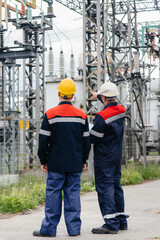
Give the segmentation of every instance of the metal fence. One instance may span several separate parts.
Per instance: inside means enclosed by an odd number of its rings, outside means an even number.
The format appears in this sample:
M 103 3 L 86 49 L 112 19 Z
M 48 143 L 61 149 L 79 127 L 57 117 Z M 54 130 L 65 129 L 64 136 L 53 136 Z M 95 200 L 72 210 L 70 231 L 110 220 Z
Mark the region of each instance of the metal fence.
M 1 119 L 0 136 L 0 174 L 18 174 L 21 170 L 26 169 L 30 169 L 37 168 L 41 165 L 40 164 L 37 154 L 38 144 L 38 137 L 40 126 L 40 122 L 36 123 L 38 122 L 33 120 L 16 119 L 16 118 L 9 119 L 5 118 Z

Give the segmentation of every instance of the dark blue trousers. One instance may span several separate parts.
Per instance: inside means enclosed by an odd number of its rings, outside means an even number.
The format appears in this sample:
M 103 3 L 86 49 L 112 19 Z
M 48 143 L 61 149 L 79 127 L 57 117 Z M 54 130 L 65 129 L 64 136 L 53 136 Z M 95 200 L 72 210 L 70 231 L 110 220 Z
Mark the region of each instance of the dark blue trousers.
M 124 196 L 122 187 L 120 183 L 121 173 L 121 164 L 120 160 L 116 162 L 107 160 L 103 163 L 103 166 L 98 166 L 95 161 L 95 180 L 96 190 L 98 194 L 98 199 L 101 212 L 105 222 L 104 228 L 105 227 L 111 230 L 118 231 L 120 227 L 127 227 L 127 223 L 126 218 L 128 217 L 124 212 Z
M 49 235 L 56 235 L 57 226 L 60 220 L 62 209 L 62 189 L 64 192 L 64 213 L 65 221 L 67 229 L 69 235 L 75 235 L 79 233 L 80 233 L 81 225 L 80 212 L 81 214 L 80 193 L 80 182 L 81 172 L 71 173 L 67 173 L 49 172 L 48 174 L 46 192 L 45 216 L 45 218 L 43 219 L 40 231 L 41 233 Z

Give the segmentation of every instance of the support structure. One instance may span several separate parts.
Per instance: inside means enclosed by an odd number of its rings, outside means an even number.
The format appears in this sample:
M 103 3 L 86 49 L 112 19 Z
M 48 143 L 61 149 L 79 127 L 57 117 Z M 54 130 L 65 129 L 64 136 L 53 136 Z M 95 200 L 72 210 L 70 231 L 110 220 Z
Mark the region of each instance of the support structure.
M 3 138 L 4 143 L 3 152 L 3 158 L 4 156 L 3 163 L 4 163 L 1 170 L 1 173 L 10 173 L 8 174 L 14 173 L 18 173 L 19 169 L 19 115 L 19 65 L 18 65 L 13 61 L 9 62 L 7 62 L 3 65 L 4 67 L 4 71 L 3 92 Z
M 23 78 L 23 93 L 24 97 L 23 102 L 24 100 L 23 107 L 23 115 L 24 123 L 26 119 L 29 126 L 27 129 L 24 125 L 23 133 L 24 149 L 25 154 L 24 157 L 25 166 L 29 165 L 30 168 L 39 163 L 39 161 L 36 161 L 37 157 L 38 135 L 40 127 L 40 123 L 44 113 L 44 44 L 45 34 L 44 30 L 37 26 L 33 29 L 29 28 L 29 32 L 27 26 L 23 29 L 24 35 L 24 44 L 33 45 L 38 47 L 41 46 L 37 54 L 37 57 L 35 58 L 24 59 L 23 66 L 24 71 Z M 29 159 L 29 162 L 26 160 Z
M 84 62 L 83 69 L 84 95 L 86 92 L 86 97 L 84 96 L 85 101 L 84 104 L 84 108 L 88 115 L 94 115 L 100 107 L 95 105 L 95 101 L 89 99 L 90 96 L 89 91 L 92 90 L 97 91 L 102 83 L 104 83 L 105 79 L 106 52 L 106 28 L 105 9 L 104 0 L 90 1 L 83 1 L 83 26 L 84 31 L 83 36 L 84 36 L 83 43 L 84 43 L 83 50 L 84 55 L 83 64 Z
M 84 94 L 84 109 L 90 118 L 91 122 L 95 113 L 102 107 L 96 103 L 96 101 L 90 100 L 90 90 L 97 91 L 102 83 L 109 80 L 117 84 L 120 92 L 120 101 L 124 104 L 127 109 L 128 113 L 125 129 L 126 136 L 125 143 L 125 157 L 128 159 L 133 157 L 135 161 L 142 155 L 144 156 L 144 166 L 146 166 L 146 151 L 147 133 L 146 114 L 147 88 L 151 81 L 151 75 L 156 67 L 156 63 L 151 61 L 146 63 L 145 58 L 146 54 L 156 54 L 156 57 L 160 57 L 159 52 L 153 48 L 153 41 L 145 42 L 144 30 L 142 33 L 142 39 L 138 30 L 137 19 L 137 12 L 156 11 L 160 9 L 160 4 L 154 0 L 120 0 L 91 0 L 87 1 L 57 0 L 56 1 L 83 15 L 83 44 L 83 61 L 84 65 L 83 70 Z M 13 143 L 17 141 L 18 133 L 18 125 L 16 121 L 19 115 L 19 111 L 17 89 L 17 74 L 19 66 L 16 65 L 15 58 L 24 59 L 23 62 L 23 97 L 23 143 L 24 153 L 23 158 L 25 165 L 31 168 L 38 164 L 37 159 L 38 134 L 40 126 L 40 122 L 44 112 L 44 39 L 45 31 L 52 28 L 50 18 L 54 17 L 52 13 L 47 20 L 45 15 L 40 24 L 31 21 L 24 16 L 10 21 L 18 28 L 23 29 L 24 39 L 24 43 L 14 42 L 18 46 L 16 51 L 11 51 L 4 47 L 3 36 L 4 30 L 0 24 L 0 59 L 3 63 L 0 73 L 0 80 L 2 83 L 3 95 L 4 131 L 4 153 L 6 165 L 10 174 L 16 167 L 15 163 L 19 157 L 14 155 L 14 162 L 12 159 L 12 150 L 16 155 L 17 149 Z M 51 5 L 52 1 L 46 0 L 49 4 L 49 9 L 52 9 Z M 36 16 L 33 20 L 37 20 L 40 16 Z M 147 29 L 146 25 L 143 29 Z M 158 37 L 160 35 L 158 29 Z M 159 90 L 157 94 L 159 98 Z
M 0 60 L 3 64 L 1 74 L 1 78 L 3 85 L 2 87 L 4 91 L 3 96 L 3 110 L 4 116 L 1 122 L 4 122 L 3 130 L 3 138 L 4 146 L 2 146 L 3 152 L 3 156 L 8 167 L 8 173 L 18 173 L 18 167 L 15 171 L 15 162 L 19 163 L 15 154 L 17 153 L 15 144 L 17 143 L 17 136 L 19 140 L 20 133 L 19 128 L 19 120 L 21 120 L 20 124 L 20 128 L 23 132 L 21 139 L 21 147 L 23 150 L 21 153 L 21 164 L 31 168 L 40 164 L 37 160 L 38 134 L 39 134 L 40 125 L 44 112 L 44 64 L 45 66 L 44 57 L 45 46 L 44 48 L 45 30 L 52 29 L 52 19 L 54 16 L 52 13 L 52 8 L 49 3 L 49 13 L 43 16 L 43 20 L 40 15 L 33 17 L 33 21 L 28 21 L 27 17 L 23 16 L 17 20 L 18 19 L 9 19 L 18 29 L 22 29 L 24 34 L 24 41 L 22 44 L 16 40 L 14 42 L 17 46 L 11 47 L 9 49 L 3 45 L 3 38 L 1 38 L 0 53 Z M 16 79 L 15 65 L 16 67 L 16 59 L 23 59 L 23 112 L 20 117 L 19 106 L 19 96 L 16 95 L 17 88 L 15 87 L 16 83 L 20 81 L 19 76 Z M 37 23 L 39 18 L 42 23 Z M 5 120 L 11 121 L 6 123 Z M 19 149 L 18 151 L 18 158 L 19 156 Z M 5 76 L 8 75 L 8 78 Z M 1 165 L 0 169 L 2 169 Z
M 83 51 L 84 55 L 83 60 L 84 66 L 83 70 L 84 88 L 84 93 L 86 93 L 86 101 L 84 102 L 85 110 L 89 116 L 92 115 L 99 110 L 100 106 L 97 106 L 95 102 L 89 99 L 89 91 L 99 89 L 99 86 L 106 80 L 110 80 L 118 85 L 120 92 L 120 101 L 124 104 L 128 111 L 128 119 L 126 123 L 126 154 L 127 159 L 132 157 L 136 162 L 142 154 L 144 157 L 144 167 L 146 164 L 146 143 L 147 139 L 146 122 L 144 110 L 144 103 L 146 102 L 147 92 L 147 85 L 151 80 L 151 76 L 146 73 L 149 69 L 150 73 L 157 67 L 155 63 L 146 64 L 142 55 L 141 48 L 145 54 L 150 48 L 149 44 L 145 44 L 141 41 L 141 37 L 139 34 L 137 23 L 137 12 L 156 11 L 160 9 L 160 4 L 156 1 L 151 0 L 147 1 L 127 0 L 117 1 L 119 0 L 96 1 L 92 0 L 88 1 L 68 1 L 58 0 L 56 1 L 83 15 L 83 26 L 84 34 L 83 43 L 84 41 Z M 124 89 L 128 89 L 129 94 L 124 96 Z M 81 4 L 78 8 L 78 3 Z M 82 3 L 83 5 L 83 13 L 82 10 Z

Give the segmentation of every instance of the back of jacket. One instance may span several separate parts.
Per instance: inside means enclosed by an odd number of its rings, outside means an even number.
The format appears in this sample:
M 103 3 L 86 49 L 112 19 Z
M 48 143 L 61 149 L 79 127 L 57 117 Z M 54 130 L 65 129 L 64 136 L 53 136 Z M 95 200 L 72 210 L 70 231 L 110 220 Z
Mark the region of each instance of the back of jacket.
M 124 118 L 126 114 L 126 109 L 121 105 L 120 105 L 116 102 L 112 103 L 107 104 L 101 112 L 97 113 L 94 121 L 94 125 L 91 131 L 91 143 L 94 143 L 94 155 L 95 165 L 102 166 L 100 167 L 105 167 L 105 161 L 117 161 L 121 159 L 122 153 L 122 144 L 124 125 Z
M 48 167 L 48 171 L 63 172 L 78 172 L 82 171 L 83 164 L 85 164 L 89 154 L 90 148 L 90 139 L 88 125 L 87 115 L 83 112 L 75 107 L 69 102 L 63 102 L 60 103 L 57 107 L 49 109 L 46 113 L 44 117 L 40 131 L 39 138 L 39 142 L 38 155 L 42 164 L 47 163 Z

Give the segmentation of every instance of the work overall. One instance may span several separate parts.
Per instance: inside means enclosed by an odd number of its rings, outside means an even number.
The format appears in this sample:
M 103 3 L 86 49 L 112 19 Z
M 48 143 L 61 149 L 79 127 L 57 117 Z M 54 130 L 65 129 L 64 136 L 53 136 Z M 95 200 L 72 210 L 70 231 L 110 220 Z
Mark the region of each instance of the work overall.
M 60 103 L 57 107 L 48 110 L 43 119 L 42 125 L 40 130 L 38 154 L 42 165 L 47 163 L 48 169 L 48 177 L 47 181 L 46 194 L 45 217 L 42 223 L 40 231 L 42 234 L 51 235 L 56 235 L 57 226 L 61 217 L 62 205 L 62 190 L 64 194 L 64 213 L 65 221 L 68 233 L 71 236 L 80 234 L 81 224 L 80 214 L 81 210 L 80 199 L 80 180 L 83 164 L 85 164 L 89 154 L 90 148 L 90 140 L 87 116 L 84 112 L 76 108 L 68 101 Z
M 95 176 L 95 180 L 96 190 L 98 194 L 98 199 L 101 212 L 105 222 L 104 228 L 105 227 L 110 230 L 117 231 L 120 229 L 123 229 L 127 227 L 127 223 L 126 218 L 128 217 L 124 212 L 124 197 L 122 188 L 120 183 L 121 173 L 122 142 L 124 126 L 124 119 L 126 112 L 125 108 L 117 103 L 118 102 L 114 102 L 106 105 L 102 111 L 97 114 L 94 121 L 94 125 L 91 131 L 91 143 L 94 143 L 94 158 Z
M 57 227 L 58 223 L 59 223 L 62 211 L 62 190 L 63 188 L 64 202 L 64 216 L 68 234 L 71 236 L 72 235 L 76 235 L 80 233 L 81 226 L 80 211 L 81 213 L 80 194 L 80 180 L 81 172 L 71 173 L 65 173 L 49 172 L 48 175 L 46 193 L 45 216 L 45 218 L 43 219 L 40 231 L 41 233 L 49 235 L 56 235 Z

